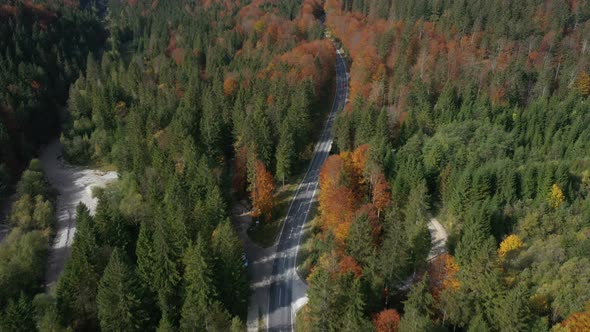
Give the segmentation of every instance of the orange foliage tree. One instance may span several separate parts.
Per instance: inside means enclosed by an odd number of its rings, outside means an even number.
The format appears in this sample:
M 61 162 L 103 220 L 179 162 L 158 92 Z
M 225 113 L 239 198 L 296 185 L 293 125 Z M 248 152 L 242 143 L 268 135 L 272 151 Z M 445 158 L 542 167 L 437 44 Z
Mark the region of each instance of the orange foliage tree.
M 354 274 L 355 278 L 360 278 L 362 275 L 362 269 L 361 267 L 356 260 L 352 257 L 347 255 L 343 255 L 339 263 L 340 272 L 341 274 L 352 273 Z
M 322 227 L 325 231 L 332 230 L 338 243 L 342 245 L 346 239 L 356 211 L 363 199 L 368 195 L 367 184 L 363 174 L 367 159 L 368 145 L 362 145 L 352 152 L 344 152 L 339 155 L 330 156 L 324 164 L 320 172 L 320 179 L 319 208 L 322 218 Z
M 583 312 L 572 313 L 569 317 L 562 322 L 562 326 L 566 328 L 569 332 L 583 332 L 590 331 L 590 302 L 588 302 L 586 306 L 586 310 Z
M 398 331 L 399 324 L 400 320 L 400 315 L 396 310 L 392 309 L 386 309 L 376 314 L 373 320 L 374 327 L 376 332 L 394 332 Z
M 231 96 L 236 92 L 238 88 L 238 84 L 237 80 L 233 77 L 232 76 L 228 76 L 224 81 L 223 87 L 224 93 L 227 96 Z
M 353 191 L 340 183 L 344 166 L 344 162 L 341 157 L 337 155 L 333 155 L 328 158 L 324 164 L 320 172 L 320 178 L 319 209 L 322 217 L 322 228 L 326 231 L 334 231 L 337 240 L 342 244 L 346 238 L 349 229 L 353 219 L 356 206 L 356 200 Z
M 253 206 L 252 217 L 258 217 L 264 215 L 267 222 L 270 220 L 272 209 L 274 205 L 274 191 L 275 189 L 274 180 L 270 172 L 269 173 L 261 161 L 257 160 L 255 164 L 255 175 L 254 184 L 251 195 Z
M 438 298 L 441 292 L 446 289 L 451 288 L 455 289 L 459 287 L 459 282 L 456 277 L 459 268 L 455 261 L 453 256 L 446 253 L 436 257 L 429 263 L 428 270 L 430 291 L 434 298 Z

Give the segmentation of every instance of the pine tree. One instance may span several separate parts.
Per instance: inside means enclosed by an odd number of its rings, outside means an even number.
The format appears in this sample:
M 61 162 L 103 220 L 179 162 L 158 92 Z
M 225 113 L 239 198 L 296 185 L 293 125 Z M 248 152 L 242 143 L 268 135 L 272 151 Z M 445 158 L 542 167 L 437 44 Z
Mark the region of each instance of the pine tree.
M 410 247 L 407 236 L 405 225 L 397 219 L 394 211 L 390 211 L 386 214 L 385 221 L 385 233 L 379 256 L 379 265 L 381 269 L 381 273 L 384 279 L 386 287 L 391 290 L 398 286 L 406 277 L 410 270 L 410 263 L 411 259 L 410 252 Z M 385 300 L 387 304 L 388 299 Z
M 528 329 L 531 317 L 529 306 L 530 293 L 523 284 L 519 284 L 514 288 L 506 292 L 506 295 L 498 298 L 494 307 L 494 311 L 492 317 L 494 317 L 494 326 L 498 328 L 498 330 L 512 332 L 524 331 Z
M 17 301 L 10 299 L 4 311 L 5 312 L 0 311 L 0 330 L 4 331 L 19 332 L 24 332 L 35 331 L 35 321 L 33 315 L 33 309 L 30 301 L 25 298 L 24 294 L 21 294 Z
M 209 330 L 210 326 L 208 311 L 210 305 L 216 294 L 213 284 L 213 277 L 211 273 L 211 264 L 207 258 L 207 250 L 203 238 L 199 237 L 197 243 L 188 247 L 184 254 L 183 262 L 184 266 L 184 278 L 185 288 L 184 303 L 182 307 L 180 325 L 180 329 L 184 331 L 196 331 Z
M 77 228 L 72 247 L 72 254 L 65 267 L 57 287 L 56 297 L 58 309 L 62 318 L 65 322 L 69 323 L 75 320 L 76 324 L 75 327 L 83 329 L 94 329 L 98 327 L 97 309 L 95 301 L 98 288 L 98 283 L 102 269 L 99 265 L 100 255 L 95 233 L 93 226 L 93 219 L 89 214 L 88 210 L 81 202 L 77 208 Z
M 362 331 L 367 331 L 371 330 L 371 324 L 364 316 L 365 303 L 361 289 L 361 284 L 359 279 L 355 278 L 350 282 L 352 283 L 346 292 L 346 298 L 343 302 L 344 308 L 344 314 L 342 318 L 342 327 L 341 331 L 347 331 L 351 332 Z
M 296 160 L 295 149 L 295 142 L 292 130 L 289 126 L 287 122 L 284 122 L 280 132 L 279 141 L 277 148 L 276 155 L 276 177 L 281 180 L 284 184 L 286 178 L 287 178 L 291 175 L 291 171 L 295 160 Z
M 371 259 L 375 254 L 372 235 L 371 236 L 372 229 L 368 215 L 365 213 L 360 213 L 354 220 L 350 228 L 348 236 L 346 240 L 346 252 L 363 266 L 367 266 Z
M 138 289 L 137 280 L 134 272 L 124 261 L 117 247 L 112 253 L 111 257 L 100 281 L 96 301 L 98 308 L 98 315 L 102 331 L 142 331 L 142 310 L 140 309 L 141 301 L 138 295 Z
M 231 315 L 236 316 L 245 317 L 247 308 L 247 299 L 249 290 L 247 276 L 242 257 L 244 253 L 242 245 L 232 227 L 228 219 L 220 223 L 213 233 L 212 240 L 212 247 L 215 260 L 215 273 L 216 289 L 219 291 L 218 298 Z
M 486 332 L 490 331 L 488 325 L 485 320 L 481 314 L 476 315 L 478 316 L 473 317 L 471 321 L 467 330 L 469 332 Z
M 321 266 L 317 266 L 309 277 L 308 280 L 309 284 L 308 295 L 309 300 L 307 305 L 311 330 L 314 331 L 329 331 L 333 325 L 337 320 L 338 316 L 334 309 L 337 301 L 337 296 L 334 282 L 330 277 L 329 272 Z
M 171 324 L 177 322 L 176 317 L 179 313 L 178 307 L 179 301 L 176 289 L 180 281 L 178 262 L 180 255 L 179 248 L 176 248 L 170 234 L 168 222 L 164 220 L 155 223 L 154 227 L 153 242 L 154 282 L 158 296 L 158 303 L 163 314 Z
M 417 332 L 424 331 L 429 331 L 433 330 L 433 324 L 429 317 L 432 313 L 430 308 L 433 303 L 432 297 L 428 291 L 427 283 L 428 284 L 426 275 L 422 280 L 413 286 L 407 300 L 404 303 L 404 314 L 400 322 L 399 329 L 401 331 Z

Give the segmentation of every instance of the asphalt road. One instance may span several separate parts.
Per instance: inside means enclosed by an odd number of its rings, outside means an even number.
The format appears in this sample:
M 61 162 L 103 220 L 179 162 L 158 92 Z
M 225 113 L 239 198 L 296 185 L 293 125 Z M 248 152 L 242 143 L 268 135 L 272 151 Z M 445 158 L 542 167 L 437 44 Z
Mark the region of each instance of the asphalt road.
M 305 295 L 307 288 L 306 284 L 301 280 L 296 272 L 296 261 L 304 226 L 307 221 L 309 211 L 314 199 L 318 186 L 319 173 L 322 165 L 329 155 L 333 140 L 332 129 L 336 114 L 345 107 L 348 90 L 348 84 L 346 66 L 342 57 L 338 52 L 336 62 L 336 88 L 335 97 L 332 108 L 315 149 L 313 156 L 306 174 L 294 196 L 278 239 L 277 249 L 274 259 L 268 301 L 268 331 L 294 331 L 294 312 L 295 306 Z

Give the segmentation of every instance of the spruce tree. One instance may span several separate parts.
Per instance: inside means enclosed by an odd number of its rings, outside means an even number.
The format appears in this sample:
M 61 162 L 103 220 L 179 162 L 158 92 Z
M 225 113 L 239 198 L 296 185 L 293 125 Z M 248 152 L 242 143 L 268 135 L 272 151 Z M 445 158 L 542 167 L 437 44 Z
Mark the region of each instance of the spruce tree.
M 100 322 L 101 331 L 142 331 L 142 326 L 143 314 L 141 308 L 141 300 L 138 295 L 138 288 L 136 276 L 133 270 L 127 265 L 117 247 L 112 253 L 111 257 L 100 281 L 96 301 L 98 308 L 98 315 Z
M 209 330 L 210 324 L 210 319 L 208 309 L 216 294 L 213 282 L 213 277 L 211 271 L 212 266 L 207 257 L 208 250 L 205 246 L 205 241 L 200 236 L 197 243 L 188 247 L 184 254 L 183 258 L 185 291 L 180 323 L 180 329 L 183 331 L 196 331 Z
M 373 247 L 372 229 L 368 215 L 366 213 L 362 213 L 357 215 L 352 224 L 349 231 L 349 234 L 346 240 L 346 252 L 364 267 L 368 265 L 375 253 L 374 246 Z
M 33 315 L 33 309 L 30 301 L 21 293 L 20 297 L 16 300 L 10 299 L 7 306 L 4 310 L 4 312 L 0 311 L 0 331 L 23 332 L 35 331 L 35 321 Z
M 226 219 L 214 230 L 212 240 L 212 246 L 215 259 L 215 263 L 216 287 L 219 291 L 218 298 L 228 310 L 231 315 L 235 316 L 246 317 L 247 301 L 249 290 L 247 276 L 242 257 L 244 253 L 242 245 L 234 231 L 229 220 Z
M 428 290 L 428 283 L 427 278 L 425 275 L 424 278 L 413 286 L 407 300 L 404 303 L 404 315 L 400 321 L 399 330 L 402 331 L 414 332 L 431 331 L 433 330 L 434 326 L 430 318 L 431 313 L 432 315 L 431 306 L 433 303 L 433 299 Z

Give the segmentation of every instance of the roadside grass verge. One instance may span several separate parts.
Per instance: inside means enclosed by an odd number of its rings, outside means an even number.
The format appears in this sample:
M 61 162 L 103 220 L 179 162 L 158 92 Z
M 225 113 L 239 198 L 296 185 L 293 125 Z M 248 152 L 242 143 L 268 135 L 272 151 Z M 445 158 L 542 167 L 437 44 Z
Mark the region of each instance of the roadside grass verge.
M 306 283 L 312 267 L 316 265 L 318 257 L 316 253 L 318 252 L 314 246 L 318 242 L 314 240 L 316 235 L 320 233 L 319 224 L 319 217 L 317 209 L 317 201 L 315 201 L 310 211 L 309 218 L 311 221 L 305 225 L 303 232 L 301 244 L 297 257 L 296 270 L 302 280 Z

